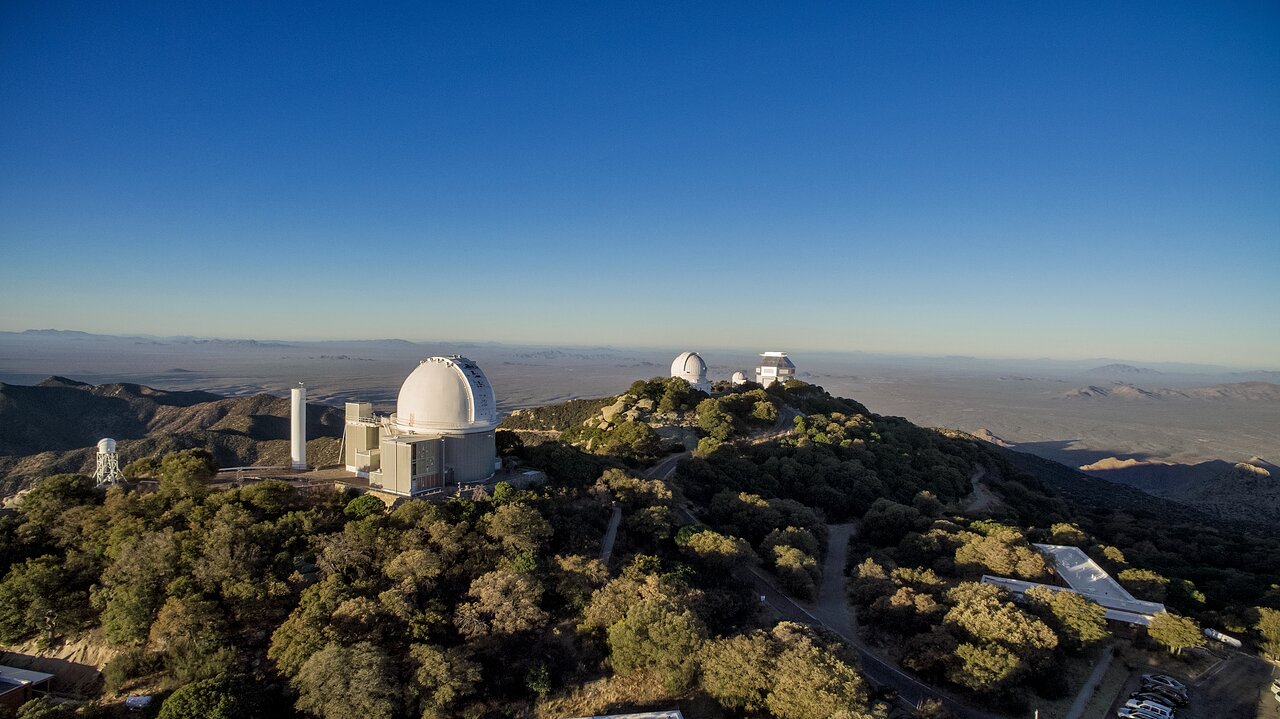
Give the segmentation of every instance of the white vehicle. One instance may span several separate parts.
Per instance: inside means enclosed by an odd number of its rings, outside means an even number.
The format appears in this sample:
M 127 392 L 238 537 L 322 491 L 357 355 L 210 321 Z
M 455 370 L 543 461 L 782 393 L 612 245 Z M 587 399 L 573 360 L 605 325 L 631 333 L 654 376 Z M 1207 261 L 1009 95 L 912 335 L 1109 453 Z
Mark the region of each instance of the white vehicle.
M 1117 712 L 1116 716 L 1122 719 L 1162 719 L 1162 718 L 1142 710 L 1125 707 L 1121 707 Z
M 1161 704 L 1149 701 L 1131 700 L 1126 702 L 1125 707 L 1142 711 L 1160 719 L 1172 719 L 1174 712 L 1172 709 Z

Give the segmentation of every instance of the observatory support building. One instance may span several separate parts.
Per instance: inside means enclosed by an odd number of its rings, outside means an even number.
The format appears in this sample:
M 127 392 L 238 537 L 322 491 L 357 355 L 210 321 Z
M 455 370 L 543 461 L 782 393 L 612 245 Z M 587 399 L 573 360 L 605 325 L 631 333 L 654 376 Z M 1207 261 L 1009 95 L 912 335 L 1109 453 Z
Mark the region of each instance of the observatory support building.
M 785 382 L 795 377 L 796 365 L 790 360 L 785 352 L 769 351 L 761 354 L 761 364 L 756 369 L 756 382 L 767 388 L 776 382 Z
M 427 358 L 404 381 L 398 396 L 396 412 L 389 417 L 375 417 L 370 403 L 347 403 L 344 436 L 344 463 L 347 470 L 368 478 L 370 488 L 410 497 L 447 486 L 483 481 L 492 477 L 498 466 L 495 439 L 498 417 L 494 393 L 484 373 L 471 359 L 455 356 Z

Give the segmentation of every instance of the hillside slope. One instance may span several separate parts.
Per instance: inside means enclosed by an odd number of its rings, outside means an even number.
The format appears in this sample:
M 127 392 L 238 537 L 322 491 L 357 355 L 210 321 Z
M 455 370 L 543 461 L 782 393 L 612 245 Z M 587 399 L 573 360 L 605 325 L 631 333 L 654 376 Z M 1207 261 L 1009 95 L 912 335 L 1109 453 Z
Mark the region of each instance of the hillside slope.
M 181 449 L 200 447 L 210 450 L 222 466 L 283 463 L 288 457 L 290 400 L 267 395 L 233 398 L 197 391 L 175 392 L 134 384 L 92 385 L 61 377 L 51 377 L 36 385 L 0 385 L 0 497 L 13 492 L 28 478 L 55 473 L 92 471 L 98 440 L 106 436 L 117 439 L 122 463 Z M 336 456 L 336 439 L 341 435 L 343 419 L 340 411 L 329 406 L 308 404 L 309 456 Z

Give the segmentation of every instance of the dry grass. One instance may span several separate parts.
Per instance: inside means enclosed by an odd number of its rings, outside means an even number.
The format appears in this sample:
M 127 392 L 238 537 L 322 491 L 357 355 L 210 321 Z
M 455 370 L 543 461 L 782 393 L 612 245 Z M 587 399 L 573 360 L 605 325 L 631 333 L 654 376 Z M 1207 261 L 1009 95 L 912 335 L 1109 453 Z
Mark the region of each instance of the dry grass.
M 679 708 L 687 719 L 723 719 L 724 715 L 715 702 L 700 693 L 690 692 L 674 695 L 665 689 L 661 681 L 647 674 L 638 674 L 630 676 L 612 676 L 582 684 L 563 694 L 553 696 L 535 705 L 534 716 L 538 719 L 560 719 L 622 713 L 666 710 Z

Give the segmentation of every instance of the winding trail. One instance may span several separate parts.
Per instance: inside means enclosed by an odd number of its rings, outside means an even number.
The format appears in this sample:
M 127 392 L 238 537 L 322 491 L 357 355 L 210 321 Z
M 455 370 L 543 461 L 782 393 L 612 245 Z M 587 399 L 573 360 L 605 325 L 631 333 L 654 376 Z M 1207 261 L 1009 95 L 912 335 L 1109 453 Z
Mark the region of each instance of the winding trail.
M 985 466 L 979 465 L 971 477 L 972 494 L 966 498 L 961 508 L 962 513 L 976 513 L 991 509 L 1000 501 L 983 481 L 987 473 Z

